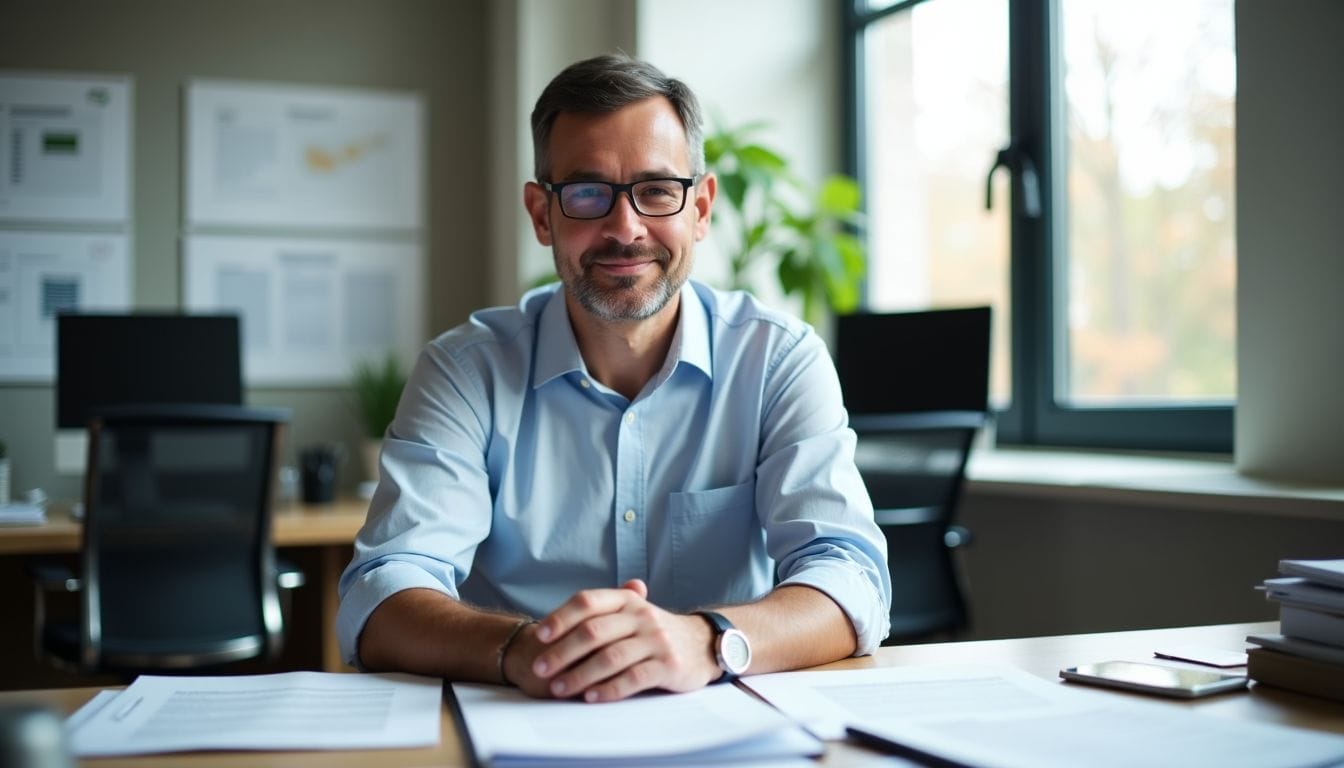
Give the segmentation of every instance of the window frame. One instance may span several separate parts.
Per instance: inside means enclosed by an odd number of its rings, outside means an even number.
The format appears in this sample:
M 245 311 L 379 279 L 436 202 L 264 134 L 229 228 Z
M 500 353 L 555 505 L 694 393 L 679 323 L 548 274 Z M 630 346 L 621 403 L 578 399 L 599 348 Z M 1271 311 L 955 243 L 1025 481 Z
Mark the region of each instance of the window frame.
M 1065 247 L 1058 241 L 1067 236 L 1055 223 L 1064 189 L 1054 176 L 1066 147 L 1056 141 L 1063 118 L 1056 94 L 1061 93 L 1058 71 L 1052 65 L 1058 60 L 1057 7 L 1055 0 L 1003 0 L 1009 4 L 1009 132 L 1014 144 L 1032 158 L 1039 175 L 1040 217 L 1027 217 L 1023 199 L 1010 194 L 1011 372 L 1012 402 L 994 415 L 998 442 L 1102 448 L 1231 453 L 1233 444 L 1234 403 L 1093 407 L 1070 407 L 1056 402 L 1056 363 L 1064 357 L 1066 338 L 1058 329 L 1063 311 L 1065 269 L 1057 269 Z M 877 21 L 934 0 L 900 0 L 878 10 L 865 10 L 866 0 L 841 0 L 844 167 L 867 190 L 864 31 Z M 994 158 L 985 157 L 986 174 Z

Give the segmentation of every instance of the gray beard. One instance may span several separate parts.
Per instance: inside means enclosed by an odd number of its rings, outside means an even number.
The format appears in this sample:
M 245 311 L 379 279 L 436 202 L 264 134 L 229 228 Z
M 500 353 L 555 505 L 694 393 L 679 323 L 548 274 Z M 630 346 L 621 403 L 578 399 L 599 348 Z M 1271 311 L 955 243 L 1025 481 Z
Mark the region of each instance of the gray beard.
M 669 274 L 667 266 L 670 260 L 663 253 L 657 262 L 663 271 L 647 291 L 636 291 L 637 277 L 616 277 L 615 287 L 601 287 L 588 271 L 596 257 L 612 254 L 588 252 L 581 258 L 581 272 L 575 274 L 562 267 L 559 255 L 555 255 L 557 271 L 566 287 L 583 308 L 596 317 L 608 321 L 642 320 L 658 314 L 680 290 L 685 281 L 685 275 L 676 280 Z
M 671 279 L 665 273 L 659 276 L 650 290 L 637 293 L 633 292 L 637 279 L 629 277 L 618 278 L 616 288 L 601 288 L 585 274 L 579 277 L 571 288 L 580 305 L 595 316 L 607 321 L 640 320 L 653 316 L 665 307 L 675 293 L 680 289 L 680 285 L 674 286 Z

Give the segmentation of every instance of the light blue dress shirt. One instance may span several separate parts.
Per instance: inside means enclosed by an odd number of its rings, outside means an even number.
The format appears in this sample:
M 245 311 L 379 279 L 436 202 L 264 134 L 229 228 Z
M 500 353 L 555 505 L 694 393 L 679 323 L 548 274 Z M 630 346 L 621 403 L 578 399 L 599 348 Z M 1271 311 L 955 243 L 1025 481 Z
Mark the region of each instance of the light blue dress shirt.
M 579 352 L 558 285 L 530 291 L 516 307 L 486 309 L 428 344 L 419 357 L 383 446 L 381 479 L 339 588 L 338 634 L 344 658 L 357 664 L 355 641 L 379 602 L 405 588 L 429 588 L 478 606 L 543 617 L 580 589 L 617 586 L 634 577 L 646 581 L 651 602 L 674 611 L 755 600 L 779 583 L 809 585 L 830 596 L 848 616 L 858 634 L 857 654 L 871 653 L 887 633 L 891 587 L 884 540 L 853 458 L 856 436 L 848 427 L 836 373 L 823 342 L 802 322 L 762 306 L 745 293 L 723 293 L 689 281 L 683 288 L 677 328 L 665 364 L 632 401 L 592 379 Z

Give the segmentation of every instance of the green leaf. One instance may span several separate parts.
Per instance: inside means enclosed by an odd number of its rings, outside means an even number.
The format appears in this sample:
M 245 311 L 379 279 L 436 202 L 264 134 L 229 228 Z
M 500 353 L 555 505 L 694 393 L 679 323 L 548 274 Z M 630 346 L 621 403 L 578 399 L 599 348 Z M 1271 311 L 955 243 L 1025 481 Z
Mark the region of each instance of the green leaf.
M 748 184 L 744 177 L 735 173 L 729 173 L 719 176 L 719 188 L 724 194 L 731 206 L 738 211 L 742 210 Z
M 845 274 L 855 280 L 861 279 L 866 273 L 866 259 L 862 243 L 854 236 L 842 232 L 834 236 L 834 242 L 842 258 Z
M 765 172 L 772 176 L 776 175 L 787 169 L 788 163 L 778 154 L 759 145 L 752 144 L 740 148 L 737 153 L 740 162 L 746 167 Z
M 750 250 L 764 242 L 768 232 L 769 224 L 763 221 L 750 228 L 747 232 L 745 239 L 744 246 L 746 250 Z
M 838 175 L 830 175 L 824 181 L 818 199 L 820 207 L 826 212 L 838 215 L 849 213 L 857 210 L 860 203 L 860 190 L 857 182 L 848 176 Z
M 786 295 L 794 293 L 805 289 L 808 279 L 807 271 L 805 265 L 800 265 L 796 259 L 796 251 L 789 250 L 783 253 L 777 269 L 777 275 L 780 281 L 781 288 Z

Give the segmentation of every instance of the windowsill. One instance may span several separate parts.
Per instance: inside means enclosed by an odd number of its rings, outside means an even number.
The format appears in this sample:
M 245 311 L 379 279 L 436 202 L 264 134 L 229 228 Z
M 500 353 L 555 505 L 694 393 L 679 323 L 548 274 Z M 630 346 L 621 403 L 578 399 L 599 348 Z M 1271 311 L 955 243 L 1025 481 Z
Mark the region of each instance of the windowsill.
M 1019 447 L 1003 447 L 973 452 L 967 470 L 967 493 L 971 495 L 1005 495 L 1218 510 L 1223 511 L 1344 520 L 1344 487 L 1282 482 L 1255 478 L 1238 473 L 1231 456 L 1148 454 Z

